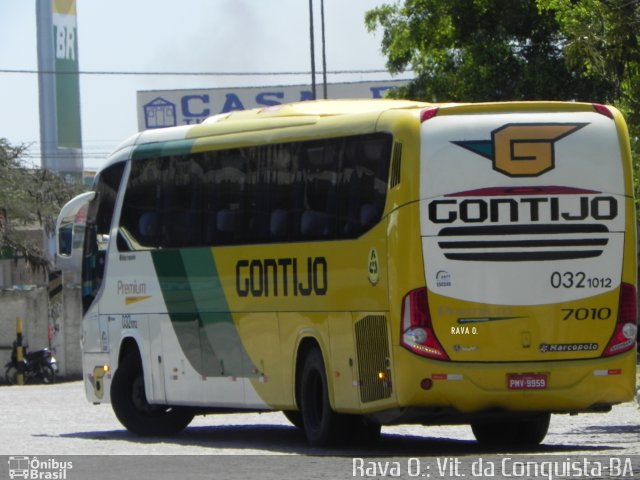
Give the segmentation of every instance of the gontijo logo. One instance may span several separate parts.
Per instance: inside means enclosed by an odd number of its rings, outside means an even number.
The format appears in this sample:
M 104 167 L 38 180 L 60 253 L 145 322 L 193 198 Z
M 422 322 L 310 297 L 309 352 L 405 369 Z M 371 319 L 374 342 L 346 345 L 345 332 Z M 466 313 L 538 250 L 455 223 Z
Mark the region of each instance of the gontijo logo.
M 492 131 L 490 140 L 453 141 L 453 143 L 493 161 L 493 169 L 511 177 L 533 177 L 538 176 L 554 168 L 555 164 L 555 151 L 554 147 L 556 142 L 587 125 L 587 123 L 546 123 L 544 124 L 507 124 Z

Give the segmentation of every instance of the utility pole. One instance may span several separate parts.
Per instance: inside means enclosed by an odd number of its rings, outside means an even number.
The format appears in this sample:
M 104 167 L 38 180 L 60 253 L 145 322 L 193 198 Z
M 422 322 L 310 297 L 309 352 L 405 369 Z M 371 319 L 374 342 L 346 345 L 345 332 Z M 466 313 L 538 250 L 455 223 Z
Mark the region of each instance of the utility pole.
M 313 0 L 309 0 L 309 7 L 310 29 L 310 38 L 311 60 L 311 65 L 312 87 L 312 93 L 313 101 L 317 99 L 316 93 L 315 64 L 315 52 L 314 31 L 313 8 Z
M 327 79 L 326 56 L 325 26 L 324 5 L 324 0 L 321 0 L 321 22 L 322 44 L 322 58 L 323 80 L 323 98 L 326 99 L 328 98 L 327 85 Z

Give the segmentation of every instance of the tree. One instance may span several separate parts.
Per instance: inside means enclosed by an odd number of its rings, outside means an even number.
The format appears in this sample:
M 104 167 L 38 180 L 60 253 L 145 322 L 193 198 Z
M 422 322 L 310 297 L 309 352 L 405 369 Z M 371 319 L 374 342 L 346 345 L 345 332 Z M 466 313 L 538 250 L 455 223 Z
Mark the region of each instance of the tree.
M 621 109 L 627 118 L 630 128 L 632 148 L 636 153 L 640 152 L 640 0 L 537 0 L 540 11 L 553 13 L 561 28 L 567 63 L 584 78 L 596 81 L 607 79 L 612 87 L 612 97 L 607 99 Z
M 640 184 L 640 0 L 399 0 L 393 4 L 385 4 L 366 13 L 365 22 L 370 31 L 382 29 L 382 52 L 388 57 L 387 66 L 392 74 L 412 68 L 417 76 L 407 87 L 398 90 L 394 96 L 435 101 L 573 100 L 613 104 L 624 113 L 629 127 L 637 191 Z
M 46 234 L 52 236 L 55 226 L 55 220 L 60 209 L 69 199 L 80 192 L 81 186 L 66 184 L 63 179 L 56 174 L 43 169 L 29 168 L 24 161 L 24 156 L 28 147 L 24 145 L 13 146 L 5 139 L 0 138 L 0 247 L 3 252 L 12 251 L 14 256 L 23 258 L 31 268 L 48 270 L 49 264 L 46 255 L 35 240 L 28 235 L 28 227 L 38 226 L 43 228 Z
M 554 11 L 539 8 L 535 0 L 406 0 L 392 5 L 385 4 L 366 13 L 365 22 L 370 32 L 382 28 L 382 51 L 388 58 L 387 67 L 393 74 L 411 68 L 417 76 L 399 95 L 430 101 L 492 101 L 550 99 L 606 101 L 616 88 L 607 78 L 587 78 L 571 69 L 565 58 L 564 37 Z
M 617 106 L 624 114 L 629 126 L 631 146 L 634 162 L 636 193 L 640 188 L 640 0 L 538 0 L 540 12 L 553 12 L 561 28 L 564 38 L 567 63 L 586 79 L 608 79 L 613 88 L 613 98 L 608 100 Z M 640 204 L 640 195 L 636 195 L 636 202 Z

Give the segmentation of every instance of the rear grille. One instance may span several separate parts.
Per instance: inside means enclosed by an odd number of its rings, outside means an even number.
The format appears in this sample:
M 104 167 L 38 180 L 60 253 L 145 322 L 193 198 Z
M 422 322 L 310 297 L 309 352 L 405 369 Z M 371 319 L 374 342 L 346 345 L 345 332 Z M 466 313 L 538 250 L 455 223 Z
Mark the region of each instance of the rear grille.
M 448 227 L 441 230 L 438 235 L 438 244 L 447 259 L 466 261 L 490 261 L 497 262 L 562 260 L 591 258 L 600 256 L 608 242 L 608 228 L 602 224 L 580 225 L 564 225 L 546 224 L 542 225 L 517 225 Z
M 391 397 L 392 392 L 391 377 L 389 366 L 389 349 L 387 329 L 387 320 L 385 316 L 372 316 L 364 317 L 355 323 L 355 332 L 360 392 L 360 399 L 364 403 Z
M 402 144 L 396 141 L 394 144 L 390 176 L 390 188 L 397 186 L 400 182 L 401 167 L 402 151 Z

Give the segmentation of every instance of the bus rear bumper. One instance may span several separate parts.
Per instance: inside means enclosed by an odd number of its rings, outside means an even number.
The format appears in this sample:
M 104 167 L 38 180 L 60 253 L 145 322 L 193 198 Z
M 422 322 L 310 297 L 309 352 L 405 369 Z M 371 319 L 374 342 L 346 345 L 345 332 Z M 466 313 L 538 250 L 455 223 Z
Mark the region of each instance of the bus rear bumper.
M 425 418 L 416 423 L 429 423 L 430 417 L 436 423 L 468 423 L 467 418 L 488 414 L 518 414 L 546 412 L 557 413 L 607 412 L 612 405 L 632 401 L 635 395 L 636 355 L 635 350 L 613 357 L 586 360 L 500 364 L 496 363 L 470 363 L 431 361 L 415 356 L 401 347 L 395 347 L 395 388 L 399 410 L 393 414 L 389 411 L 385 423 L 397 423 L 392 417 L 420 416 Z M 532 379 L 532 383 L 521 382 L 514 385 L 513 379 Z

